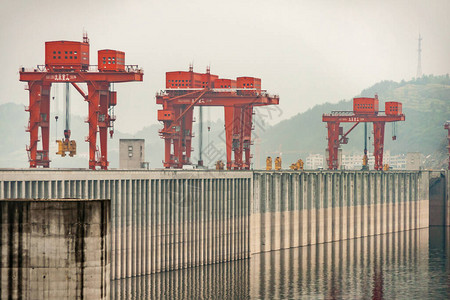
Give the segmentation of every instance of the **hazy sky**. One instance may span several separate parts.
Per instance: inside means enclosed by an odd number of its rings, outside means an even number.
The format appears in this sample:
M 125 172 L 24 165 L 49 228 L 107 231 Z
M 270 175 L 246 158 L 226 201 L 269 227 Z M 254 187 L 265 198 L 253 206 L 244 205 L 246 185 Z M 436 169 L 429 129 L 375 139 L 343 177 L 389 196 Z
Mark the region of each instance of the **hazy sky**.
M 23 89 L 25 84 L 18 81 L 20 66 L 30 67 L 44 63 L 44 42 L 54 40 L 81 40 L 83 28 L 90 36 L 91 63 L 96 64 L 96 50 L 107 48 L 126 51 L 126 64 L 138 64 L 145 69 L 144 82 L 116 84 L 118 99 L 116 129 L 127 132 L 133 132 L 147 125 L 157 123 L 154 94 L 164 87 L 165 71 L 187 70 L 189 63 L 194 61 L 194 71 L 204 72 L 207 65 L 211 65 L 211 72 L 223 78 L 231 78 L 248 75 L 262 78 L 263 88 L 280 96 L 281 118 L 288 118 L 319 103 L 349 99 L 365 88 L 381 80 L 408 80 L 416 75 L 417 61 L 417 41 L 419 30 L 423 38 L 422 69 L 425 74 L 445 74 L 450 72 L 450 0 L 360 1 L 231 1 L 192 0 L 186 1 L 114 1 L 17 0 L 2 2 L 0 13 L 0 79 L 0 104 L 11 102 L 27 104 L 28 92 Z M 87 116 L 87 104 L 73 92 L 73 113 Z

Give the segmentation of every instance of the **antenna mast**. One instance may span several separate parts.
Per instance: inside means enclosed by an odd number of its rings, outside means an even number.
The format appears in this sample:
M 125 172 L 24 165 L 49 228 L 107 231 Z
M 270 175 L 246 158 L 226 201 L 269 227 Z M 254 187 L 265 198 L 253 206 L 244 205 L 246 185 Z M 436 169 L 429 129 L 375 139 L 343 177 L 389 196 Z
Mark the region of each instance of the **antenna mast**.
M 419 33 L 418 44 L 418 62 L 416 78 L 421 78 L 422 76 L 421 59 L 421 43 L 422 39 L 420 34 Z

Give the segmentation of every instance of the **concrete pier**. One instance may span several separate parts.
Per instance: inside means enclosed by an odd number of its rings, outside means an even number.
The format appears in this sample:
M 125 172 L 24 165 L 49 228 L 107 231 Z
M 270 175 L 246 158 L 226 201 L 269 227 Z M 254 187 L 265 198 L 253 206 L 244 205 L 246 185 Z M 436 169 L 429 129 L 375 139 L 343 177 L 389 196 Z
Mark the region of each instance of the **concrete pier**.
M 1 232 L 0 255 L 1 299 L 109 299 L 110 289 L 109 223 L 110 205 L 110 200 L 81 200 L 71 199 L 39 200 L 16 199 L 0 201 Z
M 429 223 L 429 172 L 414 171 L 410 172 L 314 171 L 203 171 L 195 170 L 165 171 L 137 171 L 33 170 L 0 170 L 0 199 L 25 198 L 47 199 L 52 198 L 111 199 L 111 279 L 118 279 L 202 265 L 248 258 L 253 254 L 280 249 L 335 241 L 428 227 Z
M 450 171 L 434 171 L 430 173 L 430 191 L 429 195 L 430 199 L 430 208 L 429 212 L 430 216 L 430 226 L 450 226 L 450 200 L 449 196 L 450 186 Z

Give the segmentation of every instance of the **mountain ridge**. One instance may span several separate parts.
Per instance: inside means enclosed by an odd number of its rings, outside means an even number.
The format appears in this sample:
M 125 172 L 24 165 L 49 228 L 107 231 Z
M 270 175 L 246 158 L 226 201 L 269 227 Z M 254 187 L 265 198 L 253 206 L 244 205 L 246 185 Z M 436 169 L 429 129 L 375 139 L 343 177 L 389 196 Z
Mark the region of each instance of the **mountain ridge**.
M 385 136 L 385 151 L 390 150 L 392 154 L 412 152 L 421 152 L 426 155 L 445 156 L 446 134 L 442 124 L 450 118 L 450 79 L 448 74 L 440 76 L 429 75 L 415 80 L 396 82 L 387 80 L 379 82 L 364 90 L 358 96 L 373 97 L 376 93 L 380 100 L 380 111 L 384 106 L 384 101 L 398 101 L 403 103 L 403 110 L 407 121 L 396 124 L 397 141 L 392 141 L 389 137 L 393 130 L 391 124 L 387 124 Z M 264 166 L 265 156 L 277 156 L 281 151 L 285 166 L 301 158 L 305 160 L 308 153 L 317 153 L 324 154 L 327 144 L 327 135 L 326 124 L 322 122 L 322 114 L 338 110 L 352 110 L 352 100 L 342 100 L 335 103 L 326 102 L 315 106 L 301 113 L 270 126 L 265 122 L 263 113 L 256 113 L 254 121 L 256 129 L 253 133 L 255 144 L 252 148 L 252 153 L 259 153 L 254 159 L 256 166 Z M 29 143 L 25 128 L 28 121 L 28 115 L 23 109 L 23 105 L 8 103 L 0 105 L 0 139 L 4 142 L 0 143 L 0 167 L 28 167 L 25 145 Z M 146 140 L 146 161 L 150 162 L 151 168 L 162 168 L 163 152 L 163 142 L 158 133 L 162 125 L 153 124 L 144 127 L 133 135 L 116 131 L 113 141 L 109 140 L 109 157 L 111 168 L 118 168 L 118 160 L 119 138 L 142 138 Z M 219 159 L 225 160 L 225 145 L 223 120 L 214 120 L 209 122 L 210 131 L 204 126 L 204 143 L 203 159 L 207 165 L 211 166 Z M 58 157 L 50 152 L 53 167 L 87 167 L 88 145 L 83 141 L 88 127 L 80 116 L 72 116 L 72 136 L 78 143 L 78 156 L 70 159 Z M 361 152 L 363 148 L 363 126 L 359 126 L 349 135 L 350 143 L 342 146 L 344 153 Z M 56 130 L 61 136 L 63 132 L 62 119 L 55 130 L 54 124 L 51 125 L 51 139 L 56 138 Z M 192 162 L 196 163 L 198 155 L 197 147 L 198 139 L 194 137 L 193 144 L 195 150 L 192 154 Z M 193 131 L 198 133 L 198 123 L 194 123 Z M 51 142 L 51 152 L 53 152 L 55 145 Z M 344 130 L 351 126 L 346 124 Z M 374 147 L 370 144 L 369 151 Z M 54 122 L 53 114 L 50 119 Z

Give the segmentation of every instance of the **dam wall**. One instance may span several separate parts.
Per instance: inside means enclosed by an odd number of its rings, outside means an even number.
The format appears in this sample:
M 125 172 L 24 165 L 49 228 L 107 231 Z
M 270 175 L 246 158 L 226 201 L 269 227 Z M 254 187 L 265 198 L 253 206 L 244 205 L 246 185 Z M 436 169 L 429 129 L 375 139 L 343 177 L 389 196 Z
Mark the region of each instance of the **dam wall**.
M 297 171 L 247 171 L 183 170 L 177 171 L 163 170 L 115 171 L 57 170 L 0 170 L 0 199 L 29 198 L 40 199 L 63 198 L 92 199 L 111 199 L 111 280 L 247 258 L 256 253 L 280 249 L 427 227 L 429 222 L 428 203 L 429 172 L 423 172 Z
M 111 199 L 111 279 L 117 279 L 234 260 L 248 258 L 250 254 L 249 247 L 249 220 L 252 189 L 252 172 L 180 171 L 116 171 L 38 170 L 13 170 L 0 172 L 0 199 L 8 199 L 20 197 L 41 199 L 58 198 L 101 199 Z
M 0 299 L 110 299 L 110 293 L 109 218 L 110 214 L 110 200 L 48 199 L 44 200 L 24 199 L 0 200 L 1 235 L 0 246 L 0 279 L 1 284 L 0 293 Z
M 372 172 L 348 171 L 326 172 L 264 172 L 254 172 L 254 191 L 252 202 L 250 247 L 252 254 L 262 252 L 369 236 L 428 227 L 429 221 L 428 181 L 429 174 L 425 172 Z

